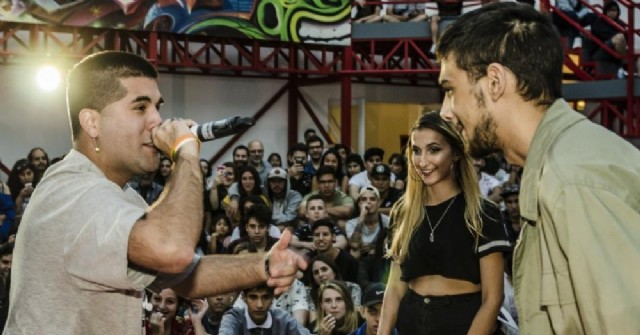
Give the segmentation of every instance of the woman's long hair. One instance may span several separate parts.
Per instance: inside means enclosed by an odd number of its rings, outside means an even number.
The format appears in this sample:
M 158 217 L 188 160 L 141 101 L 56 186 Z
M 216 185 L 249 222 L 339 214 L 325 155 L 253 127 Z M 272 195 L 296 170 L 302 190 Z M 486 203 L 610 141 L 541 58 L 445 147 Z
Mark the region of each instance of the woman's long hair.
M 315 332 L 319 331 L 319 325 L 326 315 L 322 307 L 322 295 L 326 289 L 333 289 L 339 293 L 345 303 L 345 316 L 340 320 L 336 320 L 336 324 L 334 329 L 334 333 L 345 334 L 351 334 L 358 328 L 358 322 L 357 313 L 349 290 L 343 282 L 338 280 L 329 280 L 321 285 L 319 289 L 318 297 L 316 301 L 316 308 L 317 314 Z
M 38 180 L 35 166 L 26 159 L 19 159 L 14 165 L 9 175 L 7 182 L 14 203 L 22 190 L 26 186 L 21 181 L 19 175 L 24 171 L 28 169 L 32 171 L 33 175 L 32 187 L 35 188 L 39 180 Z
M 340 186 L 345 175 L 342 169 L 343 164 L 342 159 L 340 155 L 336 149 L 328 149 L 322 156 L 320 162 L 320 166 L 325 166 L 324 159 L 325 161 L 326 156 L 331 155 L 331 154 L 335 156 L 337 161 L 337 166 L 335 167 L 336 171 L 336 177 L 338 186 L 339 184 Z
M 258 172 L 254 167 L 248 165 L 239 169 L 238 173 L 236 176 L 236 180 L 238 183 L 238 190 L 241 198 L 250 195 L 261 195 L 263 194 L 261 189 L 262 181 Z M 249 191 L 245 190 L 242 184 L 242 175 L 246 172 L 250 172 L 254 179 L 254 187 Z
M 438 111 L 432 111 L 423 114 L 411 128 L 411 132 L 427 129 L 434 130 L 443 136 L 452 149 L 453 154 L 460 158 L 454 162 L 453 171 L 455 181 L 462 191 L 466 203 L 464 215 L 467 227 L 474 236 L 476 246 L 478 245 L 482 230 L 482 198 L 476 173 L 473 167 L 471 159 L 465 151 L 464 141 L 459 133 L 447 122 L 441 118 Z M 389 254 L 396 262 L 401 263 L 407 258 L 411 239 L 419 226 L 425 218 L 425 205 L 428 199 L 427 192 L 427 187 L 423 182 L 414 166 L 409 164 L 406 191 L 393 207 L 391 213 L 393 224 L 391 229 L 392 241 Z M 411 137 L 404 152 L 408 162 L 413 162 Z
M 342 280 L 340 272 L 336 264 L 332 258 L 326 255 L 322 254 L 318 254 L 317 256 L 313 258 L 309 264 L 310 271 L 313 271 L 313 266 L 316 262 L 320 262 L 324 263 L 331 268 L 334 273 L 334 280 Z M 311 295 L 312 301 L 316 301 L 318 297 L 319 287 L 320 289 L 320 284 L 315 282 L 315 279 L 313 279 L 313 275 L 312 273 L 311 283 L 310 287 L 311 287 L 310 293 Z

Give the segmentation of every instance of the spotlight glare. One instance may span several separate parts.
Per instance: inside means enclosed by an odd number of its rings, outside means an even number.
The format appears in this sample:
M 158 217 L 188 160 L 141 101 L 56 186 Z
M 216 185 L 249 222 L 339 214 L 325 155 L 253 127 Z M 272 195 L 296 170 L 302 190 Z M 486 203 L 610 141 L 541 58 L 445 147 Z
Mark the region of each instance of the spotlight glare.
M 38 85 L 42 90 L 47 91 L 52 91 L 56 89 L 59 85 L 61 80 L 61 76 L 59 70 L 53 66 L 48 65 L 39 69 L 37 75 L 37 81 Z

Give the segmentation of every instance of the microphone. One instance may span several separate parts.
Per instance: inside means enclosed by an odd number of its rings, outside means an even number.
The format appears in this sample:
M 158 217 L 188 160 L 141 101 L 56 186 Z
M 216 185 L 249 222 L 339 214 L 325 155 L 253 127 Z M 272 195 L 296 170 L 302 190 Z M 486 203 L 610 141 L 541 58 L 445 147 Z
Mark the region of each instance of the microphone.
M 193 134 L 202 142 L 209 141 L 238 133 L 247 129 L 255 124 L 255 119 L 252 117 L 242 117 L 237 116 L 225 119 L 206 123 L 201 125 L 193 126 L 190 128 Z

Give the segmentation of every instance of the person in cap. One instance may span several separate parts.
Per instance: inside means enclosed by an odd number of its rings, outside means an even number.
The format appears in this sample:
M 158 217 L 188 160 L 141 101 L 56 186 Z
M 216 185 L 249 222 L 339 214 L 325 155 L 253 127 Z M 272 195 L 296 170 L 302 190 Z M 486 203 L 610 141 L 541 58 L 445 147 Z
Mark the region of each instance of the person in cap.
M 510 241 L 514 246 L 521 229 L 520 221 L 521 215 L 520 217 L 519 194 L 520 188 L 518 184 L 514 183 L 508 183 L 503 186 L 501 196 L 505 205 L 506 209 L 503 213 L 503 216 L 505 227 Z
M 386 215 L 389 215 L 392 207 L 395 203 L 402 195 L 404 191 L 391 186 L 392 170 L 387 164 L 376 164 L 371 171 L 371 185 L 377 189 L 379 193 L 379 212 Z
M 373 251 L 376 240 L 380 232 L 389 227 L 389 216 L 379 213 L 380 196 L 378 190 L 372 186 L 367 186 L 360 191 L 357 201 L 360 213 L 359 216 L 346 222 L 346 233 L 352 248 L 352 255 L 357 258 L 362 255 Z
M 271 169 L 268 174 L 267 187 L 267 195 L 272 204 L 272 222 L 276 225 L 281 225 L 285 223 L 293 222 L 297 217 L 297 212 L 303 197 L 301 194 L 294 190 L 290 189 L 290 185 L 288 181 L 288 174 L 282 167 L 276 167 Z
M 364 154 L 365 166 L 366 170 L 359 173 L 350 178 L 349 183 L 349 194 L 352 198 L 357 199 L 360 189 L 367 186 L 371 186 L 371 174 L 373 167 L 377 164 L 383 163 L 384 154 L 384 150 L 380 148 L 375 147 L 371 147 L 366 150 Z M 391 174 L 391 183 L 395 182 L 395 175 Z
M 384 293 L 386 288 L 384 284 L 379 282 L 375 282 L 367 286 L 362 297 L 362 304 L 359 310 L 361 317 L 366 321 L 351 335 L 376 335 L 377 333 Z M 394 328 L 393 335 L 398 334 Z

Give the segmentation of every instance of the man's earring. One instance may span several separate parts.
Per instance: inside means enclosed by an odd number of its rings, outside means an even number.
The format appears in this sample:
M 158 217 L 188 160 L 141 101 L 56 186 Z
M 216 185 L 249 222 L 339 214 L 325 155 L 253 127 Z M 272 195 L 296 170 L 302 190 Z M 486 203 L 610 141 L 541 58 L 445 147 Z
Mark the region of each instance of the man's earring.
M 100 152 L 100 148 L 97 143 L 97 139 L 95 138 L 93 138 L 94 150 L 97 154 L 98 153 Z

